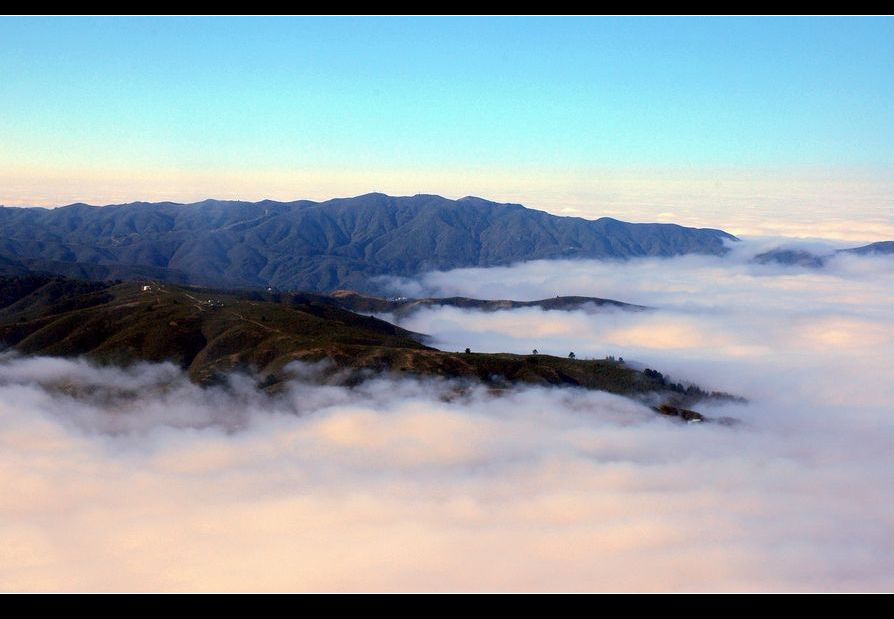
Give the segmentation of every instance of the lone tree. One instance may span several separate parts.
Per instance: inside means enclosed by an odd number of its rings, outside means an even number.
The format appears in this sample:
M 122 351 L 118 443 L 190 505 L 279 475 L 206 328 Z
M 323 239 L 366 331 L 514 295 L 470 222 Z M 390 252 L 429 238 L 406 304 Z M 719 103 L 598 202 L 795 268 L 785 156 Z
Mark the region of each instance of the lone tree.
M 535 348 L 534 350 L 533 348 L 532 354 L 535 355 L 539 354 L 538 350 Z
M 465 354 L 470 354 L 471 352 L 470 348 L 467 347 L 465 350 Z
M 570 352 L 568 356 L 569 359 L 575 359 L 575 354 L 574 352 Z

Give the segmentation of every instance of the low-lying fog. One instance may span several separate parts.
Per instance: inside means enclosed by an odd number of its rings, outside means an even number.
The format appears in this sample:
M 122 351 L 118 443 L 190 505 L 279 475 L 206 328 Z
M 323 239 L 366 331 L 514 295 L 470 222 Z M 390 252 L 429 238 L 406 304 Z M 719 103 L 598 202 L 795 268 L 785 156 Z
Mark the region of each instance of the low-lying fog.
M 222 589 L 325 590 L 890 590 L 894 587 L 894 260 L 840 256 L 823 269 L 755 265 L 735 257 L 611 262 L 535 262 L 512 267 L 435 273 L 400 286 L 403 293 L 525 299 L 564 295 L 600 296 L 652 306 L 652 312 L 519 310 L 487 314 L 446 308 L 413 313 L 402 326 L 431 335 L 444 348 L 586 356 L 618 355 L 699 385 L 745 396 L 749 403 L 697 407 L 707 414 L 739 417 L 739 426 L 676 424 L 625 398 L 578 390 L 527 388 L 502 398 L 477 390 L 455 399 L 450 384 L 381 379 L 353 388 L 315 385 L 312 367 L 276 400 L 259 393 L 249 378 L 236 378 L 229 389 L 201 391 L 170 365 L 100 370 L 80 361 L 2 357 L 0 367 L 0 588 L 64 590 Z

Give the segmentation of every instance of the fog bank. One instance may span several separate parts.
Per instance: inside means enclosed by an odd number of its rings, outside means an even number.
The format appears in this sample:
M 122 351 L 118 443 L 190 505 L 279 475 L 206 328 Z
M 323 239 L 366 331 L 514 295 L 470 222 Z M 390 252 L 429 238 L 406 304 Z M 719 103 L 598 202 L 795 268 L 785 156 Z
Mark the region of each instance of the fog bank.
M 894 589 L 894 380 L 894 298 L 891 263 L 847 257 L 823 272 L 693 257 L 620 263 L 532 263 L 510 268 L 432 274 L 413 284 L 434 293 L 533 299 L 556 294 L 587 294 L 652 305 L 653 312 L 553 312 L 525 309 L 490 314 L 441 308 L 411 315 L 403 326 L 429 333 L 447 347 L 590 355 L 617 354 L 695 383 L 747 396 L 748 405 L 701 406 L 703 413 L 739 417 L 738 427 L 677 424 L 624 397 L 571 389 L 524 388 L 500 398 L 478 388 L 458 397 L 450 382 L 379 378 L 353 388 L 317 384 L 313 368 L 303 368 L 280 396 L 261 394 L 250 377 L 234 377 L 229 387 L 200 390 L 170 364 L 100 369 L 78 360 L 0 358 L 0 586 L 7 590 L 886 590 Z

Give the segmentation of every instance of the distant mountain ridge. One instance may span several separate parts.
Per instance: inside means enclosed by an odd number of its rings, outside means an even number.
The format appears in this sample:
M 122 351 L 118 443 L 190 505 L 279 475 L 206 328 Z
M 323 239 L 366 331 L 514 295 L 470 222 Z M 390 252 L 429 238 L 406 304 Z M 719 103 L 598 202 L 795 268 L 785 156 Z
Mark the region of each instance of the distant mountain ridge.
M 762 264 L 775 263 L 792 266 L 798 266 L 812 268 L 820 268 L 826 265 L 828 260 L 839 255 L 878 256 L 890 255 L 894 254 L 894 241 L 880 241 L 861 246 L 837 250 L 819 254 L 803 249 L 793 249 L 779 248 L 756 255 L 753 260 Z
M 419 299 L 404 297 L 391 298 L 387 299 L 359 294 L 353 291 L 335 291 L 329 297 L 342 308 L 359 313 L 389 314 L 396 319 L 401 319 L 419 310 L 431 308 L 451 307 L 461 309 L 489 312 L 525 308 L 533 308 L 556 311 L 593 310 L 615 309 L 630 311 L 646 311 L 647 307 L 604 298 L 573 296 L 557 296 L 553 298 L 529 301 L 501 300 L 486 300 L 464 297 L 428 298 Z
M 0 207 L 0 272 L 11 274 L 19 270 L 38 270 L 72 277 L 103 279 L 152 278 L 177 283 L 238 287 L 272 287 L 291 290 L 332 291 L 341 288 L 378 292 L 376 276 L 413 276 L 426 271 L 502 265 L 537 259 L 580 258 L 624 259 L 642 256 L 666 257 L 692 253 L 723 255 L 728 241 L 738 240 L 721 230 L 688 228 L 672 224 L 636 224 L 605 218 L 594 220 L 558 216 L 512 204 L 502 204 L 474 197 L 453 200 L 433 195 L 394 197 L 375 193 L 326 201 L 256 202 L 207 200 L 191 204 L 139 202 L 98 207 L 79 203 L 55 209 Z

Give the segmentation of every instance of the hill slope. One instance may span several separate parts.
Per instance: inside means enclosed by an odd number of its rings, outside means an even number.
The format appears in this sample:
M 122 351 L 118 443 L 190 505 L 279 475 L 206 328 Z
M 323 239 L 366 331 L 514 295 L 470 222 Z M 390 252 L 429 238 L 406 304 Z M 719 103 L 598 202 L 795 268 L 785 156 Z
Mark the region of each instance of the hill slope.
M 375 275 L 411 276 L 426 271 L 464 267 L 503 265 L 518 261 L 563 258 L 628 258 L 640 256 L 671 256 L 689 253 L 724 254 L 724 242 L 735 238 L 719 230 L 687 228 L 671 224 L 631 224 L 608 218 L 592 220 L 556 216 L 514 204 L 500 204 L 473 197 L 453 201 L 433 194 L 402 197 L 370 194 L 321 202 L 232 202 L 211 200 L 187 205 L 171 203 L 137 203 L 99 207 L 77 204 L 55 209 L 27 208 L 0 208 L 0 260 L 30 269 L 83 278 L 151 278 L 200 285 L 330 291 L 342 288 L 376 292 Z
M 0 302 L 0 345 L 25 353 L 58 356 L 86 356 L 102 363 L 126 364 L 135 361 L 173 361 L 188 371 L 194 381 L 211 384 L 233 370 L 247 370 L 263 376 L 266 386 L 273 386 L 288 375 L 287 365 L 293 361 L 329 361 L 333 370 L 342 369 L 462 378 L 502 387 L 515 383 L 578 386 L 631 396 L 653 394 L 670 406 L 686 406 L 711 395 L 696 388 L 674 384 L 652 370 L 641 372 L 613 360 L 579 360 L 540 355 L 455 353 L 436 350 L 421 343 L 420 336 L 381 320 L 352 313 L 337 306 L 331 297 L 308 294 L 246 294 L 152 284 L 147 291 L 142 283 L 106 283 L 82 282 L 58 277 L 32 276 L 0 279 L 0 290 L 6 291 Z
M 880 241 L 857 247 L 840 250 L 836 253 L 845 253 L 859 255 L 863 256 L 868 255 L 889 255 L 894 254 L 894 241 Z

